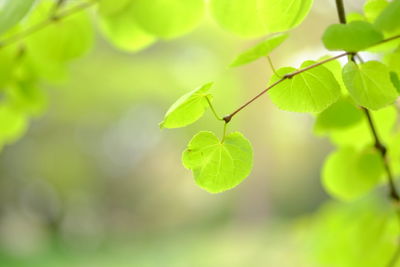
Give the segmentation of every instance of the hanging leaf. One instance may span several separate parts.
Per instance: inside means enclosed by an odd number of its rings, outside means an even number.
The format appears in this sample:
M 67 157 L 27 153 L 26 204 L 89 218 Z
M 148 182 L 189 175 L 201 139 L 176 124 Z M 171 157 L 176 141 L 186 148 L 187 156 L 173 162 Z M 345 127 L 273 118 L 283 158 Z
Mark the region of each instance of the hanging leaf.
M 383 40 L 383 35 L 379 31 L 375 29 L 373 25 L 367 22 L 363 21 L 354 21 L 348 24 L 335 24 L 330 26 L 326 29 L 322 38 L 323 43 L 328 50 L 343 50 L 349 52 L 357 52 L 368 48 L 373 45 L 378 43 Z
M 377 61 L 371 61 L 358 65 L 353 62 L 347 63 L 343 69 L 343 79 L 346 86 L 351 95 L 357 104 L 373 110 L 379 109 L 393 103 L 397 99 L 398 94 L 390 79 L 389 71 L 385 65 Z
M 387 0 L 369 0 L 367 1 L 366 1 L 363 8 L 365 16 L 366 16 L 369 21 L 374 21 L 379 15 L 388 5 L 389 4 Z
M 322 65 L 311 69 L 310 69 L 280 83 L 267 92 L 268 93 L 273 103 L 283 110 L 298 112 L 321 112 L 332 104 L 336 102 L 340 96 L 340 86 L 330 71 Z M 296 71 L 296 68 L 285 67 L 277 70 L 277 74 L 273 75 L 269 83 L 269 85 L 273 84 L 286 74 Z M 307 61 L 302 64 L 301 68 L 304 68 L 314 63 L 313 61 Z
M 246 64 L 262 57 L 268 56 L 269 52 L 270 53 L 287 39 L 288 35 L 287 33 L 281 33 L 268 38 L 255 46 L 247 50 L 241 54 L 232 62 L 231 66 L 234 67 Z
M 305 18 L 309 12 L 313 2 L 313 0 L 282 0 L 278 1 L 274 0 L 248 0 L 244 1 L 240 0 L 211 0 L 210 4 L 212 14 L 216 20 L 222 27 L 235 33 L 244 36 L 252 37 L 289 30 L 299 25 Z
M 209 106 L 207 98 L 211 101 L 212 95 L 208 93 L 208 92 L 212 85 L 212 83 L 208 83 L 196 89 L 189 92 L 178 99 L 168 110 L 163 120 L 160 124 L 160 128 L 177 128 L 186 126 L 198 120 L 203 115 L 205 111 Z
M 344 129 L 354 125 L 362 121 L 363 117 L 363 112 L 347 99 L 341 99 L 335 103 L 319 114 L 317 115 L 316 120 L 314 127 L 314 131 L 317 133 L 321 133 L 328 132 L 334 130 L 340 129 Z
M 378 151 L 373 148 L 365 149 L 361 151 L 358 151 L 350 147 L 344 147 L 333 153 L 329 156 L 324 165 L 322 173 L 322 177 L 324 188 L 333 196 L 343 200 L 352 200 L 368 192 L 376 186 L 380 182 L 384 172 L 384 168 L 382 159 Z
M 100 30 L 109 41 L 118 48 L 129 51 L 138 51 L 147 47 L 155 42 L 155 37 L 146 32 L 138 25 L 134 16 L 133 11 L 132 5 L 128 5 L 128 6 L 121 10 L 110 15 L 100 15 L 99 21 L 100 23 Z
M 202 188 L 211 193 L 219 193 L 230 189 L 236 186 L 240 183 L 250 174 L 253 163 L 253 151 L 250 143 L 241 133 L 237 132 L 232 133 L 226 136 L 222 142 L 211 132 L 207 132 L 203 131 L 195 135 L 188 145 L 187 149 L 183 153 L 182 161 L 184 166 L 188 169 L 192 170 L 196 183 Z
M 132 5 L 135 18 L 139 26 L 149 33 L 163 39 L 169 39 L 177 37 L 190 31 L 197 26 L 203 16 L 204 10 L 204 0 L 150 0 L 137 0 L 132 1 Z

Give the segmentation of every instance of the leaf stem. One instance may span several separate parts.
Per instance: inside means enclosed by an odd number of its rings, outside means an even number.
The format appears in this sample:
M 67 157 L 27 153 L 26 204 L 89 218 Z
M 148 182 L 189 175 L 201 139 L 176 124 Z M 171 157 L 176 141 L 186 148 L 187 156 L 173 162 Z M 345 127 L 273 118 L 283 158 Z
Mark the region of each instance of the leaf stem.
M 222 121 L 224 120 L 218 115 L 213 106 L 210 99 L 209 100 L 209 96 L 205 96 L 206 99 L 210 108 L 212 111 L 212 112 L 217 120 Z
M 223 143 L 225 139 L 227 126 L 228 122 L 227 124 L 225 121 L 223 129 L 223 133 L 221 141 L 221 143 Z
M 277 73 L 275 68 L 273 64 L 270 56 L 266 56 L 270 67 L 272 70 L 274 74 L 280 78 L 282 77 Z
M 64 18 L 74 14 L 87 8 L 88 8 L 97 3 L 97 1 L 89 1 L 75 6 L 58 14 L 51 15 L 49 18 L 34 25 L 20 32 L 1 41 L 0 42 L 0 49 L 18 42 L 50 25 L 56 21 L 58 21 Z

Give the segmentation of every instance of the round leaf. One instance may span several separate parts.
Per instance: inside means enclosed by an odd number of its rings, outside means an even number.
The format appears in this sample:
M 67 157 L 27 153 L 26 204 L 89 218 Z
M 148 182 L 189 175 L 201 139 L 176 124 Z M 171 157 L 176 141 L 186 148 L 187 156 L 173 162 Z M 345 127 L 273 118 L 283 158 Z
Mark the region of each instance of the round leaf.
M 354 21 L 348 24 L 335 24 L 328 27 L 324 33 L 322 40 L 325 46 L 329 50 L 342 50 L 350 52 L 356 52 L 367 48 L 379 42 L 383 39 L 383 35 L 379 31 L 375 29 L 373 25 L 367 22 L 363 21 Z
M 192 170 L 196 183 L 202 188 L 211 193 L 217 193 L 228 190 L 236 186 L 240 183 L 250 174 L 253 163 L 253 151 L 250 143 L 241 133 L 237 132 L 232 133 L 226 136 L 222 142 L 211 132 L 207 132 L 203 131 L 195 135 L 188 145 L 187 149 L 183 153 L 182 161 L 184 166 L 188 169 Z
M 132 2 L 135 18 L 140 27 L 152 34 L 164 39 L 170 39 L 184 34 L 190 31 L 198 24 L 202 17 L 204 12 L 204 0 L 150 0 L 136 0 Z
M 346 87 L 355 101 L 360 105 L 373 110 L 379 109 L 393 103 L 397 99 L 398 94 L 394 86 L 391 81 L 388 68 L 383 64 L 377 61 L 370 61 L 363 64 L 358 65 L 353 62 L 347 63 L 343 69 L 343 79 Z
M 318 66 L 294 76 L 291 79 L 287 79 L 277 85 L 270 90 L 268 92 L 273 103 L 283 110 L 298 112 L 321 112 L 332 104 L 336 102 L 340 96 L 340 86 L 330 71 L 323 66 Z M 273 75 L 269 84 L 273 84 L 286 74 L 297 70 L 288 66 L 277 70 L 278 75 Z M 303 68 L 308 66 L 315 62 L 307 61 L 302 64 L 301 68 Z
M 323 184 L 325 189 L 333 196 L 343 200 L 352 200 L 368 192 L 379 183 L 384 171 L 383 162 L 379 153 L 373 148 L 359 152 L 353 148 L 348 147 L 346 148 L 342 148 L 329 156 L 324 165 L 322 173 Z

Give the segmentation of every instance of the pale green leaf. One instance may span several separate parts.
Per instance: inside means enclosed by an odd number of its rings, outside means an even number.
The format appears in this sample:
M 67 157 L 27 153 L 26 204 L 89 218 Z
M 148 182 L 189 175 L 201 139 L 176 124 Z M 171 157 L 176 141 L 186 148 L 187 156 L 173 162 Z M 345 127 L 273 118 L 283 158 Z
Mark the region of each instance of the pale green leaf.
M 211 0 L 211 10 L 214 17 L 219 24 L 224 28 L 240 35 L 251 37 L 289 30 L 299 25 L 308 14 L 313 2 L 312 0 L 282 0 L 278 1 L 274 0 L 248 0 L 244 1 L 240 0 Z
M 163 39 L 169 39 L 177 37 L 190 31 L 197 26 L 203 16 L 204 10 L 204 0 L 150 0 L 137 0 L 132 1 L 132 5 L 135 18 L 140 27 L 151 34 Z
M 368 20 L 370 21 L 374 21 L 383 10 L 387 7 L 388 3 L 388 1 L 386 0 L 369 0 L 365 2 L 363 9 L 364 9 L 364 13 Z
M 268 91 L 268 93 L 273 103 L 277 105 L 280 109 L 297 112 L 321 112 L 332 104 L 336 102 L 340 96 L 340 87 L 333 74 L 328 69 L 321 65 L 320 66 L 310 69 L 280 83 Z M 277 70 L 278 75 L 273 75 L 268 85 L 270 85 L 276 82 L 286 74 L 296 71 L 296 68 L 286 67 Z M 301 69 L 308 66 L 315 62 L 311 61 L 307 61 L 302 64 Z
M 357 148 L 361 148 L 368 145 L 372 146 L 374 143 L 374 139 L 369 126 L 368 121 L 364 114 L 362 121 L 348 128 L 337 129 L 333 130 L 329 133 L 331 141 L 335 144 L 339 146 L 349 146 Z M 376 129 L 381 140 L 385 143 L 390 139 L 393 133 L 395 124 L 397 119 L 397 113 L 396 108 L 392 106 L 387 107 L 376 111 L 370 111 L 370 113 Z
M 159 124 L 161 128 L 177 128 L 186 126 L 198 120 L 202 116 L 209 105 L 207 99 L 208 98 L 211 102 L 211 94 L 208 92 L 212 85 L 212 83 L 208 83 L 191 91 L 180 97 L 167 111 L 163 121 Z
M 129 6 L 129 4 L 133 1 L 129 0 L 99 0 L 98 7 L 99 13 L 104 16 L 108 16 L 115 15 L 124 11 L 125 8 Z
M 383 40 L 383 35 L 371 24 L 367 22 L 363 21 L 354 21 L 348 24 L 334 24 L 328 27 L 325 31 L 322 38 L 323 42 L 325 46 L 328 50 L 342 50 L 350 52 L 355 52 L 363 50 L 373 45 L 378 43 Z
M 201 132 L 194 136 L 188 145 L 187 149 L 183 153 L 182 159 L 184 166 L 188 169 L 192 170 L 196 183 L 202 188 L 211 193 L 219 193 L 230 189 L 236 186 L 240 183 L 250 174 L 253 163 L 253 152 L 251 144 L 241 133 L 235 132 L 226 136 L 222 142 L 211 132 Z
M 393 0 L 380 14 L 375 20 L 375 24 L 377 28 L 383 31 L 392 32 L 397 30 L 400 29 L 400 0 Z
M 241 54 L 235 59 L 231 65 L 232 66 L 239 66 L 253 61 L 262 57 L 268 56 L 269 52 L 270 53 L 287 39 L 288 35 L 287 33 L 281 33 L 270 37 L 251 48 L 247 50 Z
M 5 2 L 3 5 L 0 9 L 0 34 L 8 30 L 14 26 L 28 13 L 35 1 L 36 0 L 5 0 Z
M 359 13 L 355 12 L 350 12 L 346 14 L 346 19 L 347 23 L 350 23 L 354 21 L 365 21 L 368 19 L 365 16 Z
M 111 15 L 100 15 L 99 22 L 100 20 L 100 30 L 104 35 L 112 44 L 121 49 L 129 51 L 137 51 L 142 49 L 150 45 L 155 42 L 155 37 L 146 32 L 141 28 L 138 25 L 133 14 L 133 10 L 131 6 L 128 6 L 122 10 Z
M 365 149 L 361 151 L 358 151 L 350 147 L 343 147 L 330 155 L 323 166 L 322 177 L 324 188 L 333 196 L 343 200 L 352 200 L 363 195 L 371 190 L 379 183 L 384 172 L 383 161 L 378 151 L 373 148 Z
M 347 99 L 340 99 L 335 103 L 319 114 L 317 115 L 316 120 L 314 127 L 314 131 L 317 133 L 321 133 L 328 132 L 334 130 L 340 129 L 344 129 L 356 124 L 362 121 L 363 117 L 363 112 Z
M 343 79 L 346 86 L 351 95 L 357 104 L 373 110 L 379 109 L 393 103 L 397 99 L 398 94 L 390 79 L 389 69 L 383 64 L 377 61 L 370 61 L 363 64 L 358 65 L 353 62 L 347 63 L 343 69 Z
M 0 149 L 3 145 L 11 143 L 20 138 L 25 132 L 27 128 L 27 121 L 26 116 L 22 113 L 7 105 L 2 104 L 0 107 L 0 123 L 1 127 L 0 136 Z

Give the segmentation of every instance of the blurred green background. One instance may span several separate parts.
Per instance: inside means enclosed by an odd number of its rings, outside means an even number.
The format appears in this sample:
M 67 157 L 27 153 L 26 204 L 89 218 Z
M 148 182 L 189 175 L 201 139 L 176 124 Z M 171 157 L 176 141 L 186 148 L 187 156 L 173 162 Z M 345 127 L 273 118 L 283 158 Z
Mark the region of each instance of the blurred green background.
M 168 107 L 182 94 L 206 82 L 214 81 L 215 108 L 222 115 L 227 114 L 265 87 L 271 72 L 265 59 L 249 65 L 234 69 L 227 67 L 237 54 L 257 41 L 243 40 L 222 30 L 210 19 L 206 19 L 200 27 L 190 34 L 173 41 L 160 42 L 137 54 L 123 53 L 98 37 L 91 52 L 71 65 L 68 77 L 57 84 L 42 84 L 48 94 L 48 108 L 44 115 L 33 120 L 26 135 L 15 143 L 4 148 L 0 157 L 0 266 L 241 266 L 313 266 L 307 241 L 301 233 L 308 225 L 307 218 L 313 215 L 328 198 L 320 185 L 319 174 L 322 161 L 331 148 L 326 140 L 313 136 L 312 130 L 313 120 L 311 116 L 279 111 L 265 96 L 243 111 L 229 126 L 228 131 L 240 130 L 252 141 L 255 153 L 255 161 L 252 173 L 239 187 L 222 194 L 212 195 L 196 187 L 190 172 L 182 167 L 180 160 L 182 151 L 193 134 L 201 130 L 211 130 L 219 134 L 223 130 L 210 112 L 196 124 L 187 128 L 174 130 L 160 130 L 158 125 Z M 271 55 L 276 67 L 291 65 L 296 67 L 305 59 L 316 59 L 326 54 L 319 40 L 325 28 L 337 20 L 333 1 L 316 1 L 311 13 L 302 25 L 293 31 L 289 40 Z M 361 1 L 348 1 L 349 10 L 362 6 Z

